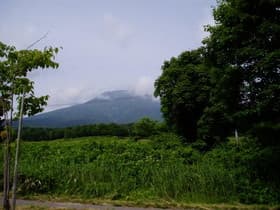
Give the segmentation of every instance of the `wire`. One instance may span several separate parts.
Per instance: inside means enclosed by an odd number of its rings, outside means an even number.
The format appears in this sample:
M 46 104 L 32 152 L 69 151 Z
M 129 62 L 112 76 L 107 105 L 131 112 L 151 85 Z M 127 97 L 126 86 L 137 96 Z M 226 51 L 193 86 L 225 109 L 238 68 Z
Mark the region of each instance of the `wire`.
M 39 42 L 47 37 L 49 33 L 49 31 L 40 38 L 28 46 L 26 49 L 27 50 L 34 46 L 35 45 Z

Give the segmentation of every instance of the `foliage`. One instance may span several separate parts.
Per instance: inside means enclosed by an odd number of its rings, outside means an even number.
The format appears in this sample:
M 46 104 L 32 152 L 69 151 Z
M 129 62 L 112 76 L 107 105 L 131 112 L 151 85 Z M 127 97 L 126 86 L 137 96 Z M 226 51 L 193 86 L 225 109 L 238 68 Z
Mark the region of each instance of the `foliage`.
M 130 124 L 117 124 L 113 123 L 107 124 L 102 124 L 84 125 L 71 127 L 61 128 L 42 128 L 28 127 L 24 127 L 22 134 L 22 139 L 26 141 L 34 141 L 49 140 L 53 140 L 63 138 L 71 138 L 93 136 L 110 136 L 127 137 L 132 136 L 136 138 L 143 138 L 152 135 L 167 131 L 166 125 L 164 123 L 147 119 L 148 120 L 143 119 L 144 127 L 142 127 L 142 123 L 137 125 L 132 123 Z M 143 121 L 141 119 L 138 123 Z
M 271 0 L 266 1 L 260 0 L 253 1 L 235 0 L 223 0 L 218 2 L 218 6 L 214 9 L 213 13 L 216 24 L 205 28 L 211 35 L 203 41 L 206 48 L 205 55 L 208 64 L 216 67 L 213 73 L 216 82 L 211 95 L 210 104 L 205 113 L 201 121 L 201 125 L 209 136 L 219 136 L 223 138 L 228 135 L 236 128 L 240 131 L 249 131 L 253 126 L 263 122 L 270 123 L 275 123 L 279 122 L 280 86 L 280 71 L 279 73 L 280 50 L 279 40 L 280 34 L 280 19 L 279 2 Z
M 42 111 L 48 100 L 48 96 L 36 97 L 34 91 L 34 82 L 27 78 L 28 73 L 36 69 L 54 68 L 58 68 L 58 64 L 54 60 L 55 56 L 58 52 L 58 48 L 51 48 L 53 47 L 46 48 L 42 51 L 38 50 L 16 50 L 16 47 L 6 45 L 0 41 L 0 109 L 1 107 L 0 116 L 0 132 L 3 128 L 4 114 L 7 114 L 10 110 L 10 122 L 13 114 L 14 99 L 17 99 L 18 111 L 21 103 L 22 96 L 24 96 L 24 105 L 23 114 L 30 116 Z M 15 114 L 17 118 L 19 113 L 19 112 Z M 9 133 L 11 130 L 9 128 Z
M 152 135 L 156 134 L 157 130 L 156 125 L 157 127 L 157 121 L 155 121 L 147 117 L 144 117 L 133 124 L 132 128 L 132 132 L 136 137 L 137 138 L 141 138 L 148 137 Z
M 5 136 L 4 158 L 3 189 L 3 209 L 9 210 L 10 203 L 9 205 L 10 163 L 10 143 L 12 139 L 12 123 L 14 111 L 15 100 L 18 106 L 18 112 L 15 116 L 20 118 L 19 129 L 17 140 L 15 159 L 14 176 L 13 175 L 12 209 L 15 209 L 15 194 L 17 179 L 17 169 L 19 153 L 19 143 L 21 136 L 21 122 L 23 115 L 33 115 L 43 110 L 43 107 L 46 103 L 48 96 L 36 97 L 34 91 L 34 82 L 27 78 L 27 74 L 35 69 L 57 68 L 59 64 L 54 61 L 55 55 L 58 51 L 58 48 L 45 48 L 44 51 L 34 50 L 21 50 L 17 51 L 15 47 L 6 45 L 0 42 L 0 87 L 1 111 L 0 119 L 1 125 L 3 118 L 5 121 L 5 132 L 8 132 Z M 0 128 L 1 135 L 3 139 L 3 133 Z
M 204 65 L 203 49 L 197 49 L 199 50 L 188 51 L 184 52 L 176 58 L 171 58 L 171 61 L 166 61 L 162 67 L 162 75 L 155 81 L 155 96 L 159 96 L 161 100 L 161 110 L 168 125 L 172 127 L 181 135 L 187 138 L 187 140 L 191 142 L 196 140 L 197 136 L 197 124 L 209 99 L 210 85 L 209 68 Z
M 25 94 L 26 100 L 24 114 L 33 115 L 42 110 L 42 106 L 46 105 L 47 96 L 35 97 L 34 92 L 34 84 L 31 80 L 26 77 L 28 73 L 35 69 L 53 68 L 57 68 L 58 64 L 53 60 L 55 55 L 58 51 L 58 48 L 51 48 L 53 47 L 46 48 L 42 51 L 36 50 L 16 50 L 16 48 L 12 46 L 8 46 L 1 42 L 0 43 L 0 55 L 1 59 L 0 64 L 0 95 L 3 100 L 7 103 L 6 107 L 9 107 L 11 104 L 11 97 L 16 96 L 19 101 L 20 95 Z
M 203 154 L 189 146 L 184 146 L 181 139 L 169 133 L 156 136 L 150 141 L 140 141 L 136 142 L 129 139 L 120 139 L 116 137 L 100 137 L 60 140 L 45 142 L 25 142 L 22 146 L 22 157 L 19 176 L 19 192 L 24 195 L 39 194 L 63 195 L 86 198 L 99 198 L 116 200 L 130 200 L 134 201 L 144 198 L 148 200 L 171 200 L 187 202 L 219 203 L 224 202 L 265 203 L 274 204 L 279 203 L 279 173 L 273 172 L 274 178 L 267 176 L 272 171 L 267 171 L 268 167 L 276 170 L 276 162 L 272 161 L 270 165 L 266 163 L 273 157 L 277 159 L 279 152 L 269 149 L 265 151 L 252 140 L 241 139 L 239 144 L 231 141 Z M 262 169 L 266 164 L 267 168 Z
M 163 115 L 168 125 L 175 128 L 176 132 L 185 137 L 189 143 L 201 138 L 210 146 L 226 140 L 226 136 L 232 135 L 235 129 L 244 134 L 249 133 L 255 135 L 261 133 L 253 129 L 261 124 L 272 125 L 279 123 L 280 119 L 280 65 L 280 47 L 279 43 L 280 31 L 280 20 L 279 1 L 270 0 L 266 1 L 260 0 L 253 1 L 237 0 L 220 0 L 213 12 L 215 25 L 206 27 L 206 31 L 210 34 L 203 42 L 204 46 L 195 50 L 184 52 L 176 58 L 171 58 L 170 61 L 165 61 L 162 67 L 162 75 L 155 81 L 155 95 L 160 97 Z M 276 136 L 265 135 L 267 143 L 275 141 Z M 266 126 L 267 134 L 275 132 L 275 128 Z M 262 134 L 258 139 L 265 139 Z
M 182 143 L 183 143 L 182 139 L 175 134 L 173 133 L 169 133 L 165 132 L 167 133 L 161 133 L 158 135 L 152 136 L 151 138 L 152 144 L 155 149 L 173 149 L 175 150 L 179 148 L 180 147 L 182 147 Z
M 280 192 L 275 189 L 279 188 L 280 181 L 279 179 L 280 175 L 279 170 L 280 152 L 279 147 L 268 147 L 264 148 L 261 146 L 253 139 L 242 138 L 238 144 L 233 139 L 227 143 L 220 145 L 204 156 L 207 160 L 214 161 L 212 160 L 218 161 L 231 172 L 234 177 L 239 180 L 235 184 L 235 189 L 238 194 L 240 202 L 245 203 L 260 203 L 279 202 Z
M 111 123 L 112 124 L 101 124 L 87 125 L 71 127 L 63 128 L 42 128 L 24 127 L 22 135 L 22 139 L 26 141 L 34 141 L 49 140 L 53 140 L 63 138 L 74 138 L 78 137 L 97 136 L 110 136 L 127 137 L 131 134 L 132 124 L 125 124 L 123 125 Z

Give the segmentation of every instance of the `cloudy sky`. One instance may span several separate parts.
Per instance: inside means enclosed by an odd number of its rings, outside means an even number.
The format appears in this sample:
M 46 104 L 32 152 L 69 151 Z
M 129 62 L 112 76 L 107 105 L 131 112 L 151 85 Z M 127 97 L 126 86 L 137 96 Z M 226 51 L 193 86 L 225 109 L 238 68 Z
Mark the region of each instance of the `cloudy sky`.
M 56 59 L 60 64 L 59 70 L 37 71 L 28 76 L 35 81 L 37 95 L 51 95 L 47 111 L 53 109 L 68 105 L 84 102 L 105 91 L 123 89 L 132 91 L 138 94 L 153 94 L 153 82 L 161 73 L 161 66 L 163 61 L 179 54 L 183 51 L 193 49 L 201 45 L 201 40 L 207 35 L 203 30 L 203 25 L 213 24 L 212 7 L 216 5 L 216 0 L 8 0 L 0 0 L 0 41 L 15 46 L 19 49 L 25 48 L 48 32 L 48 36 L 34 47 L 42 49 L 46 46 L 63 47 Z

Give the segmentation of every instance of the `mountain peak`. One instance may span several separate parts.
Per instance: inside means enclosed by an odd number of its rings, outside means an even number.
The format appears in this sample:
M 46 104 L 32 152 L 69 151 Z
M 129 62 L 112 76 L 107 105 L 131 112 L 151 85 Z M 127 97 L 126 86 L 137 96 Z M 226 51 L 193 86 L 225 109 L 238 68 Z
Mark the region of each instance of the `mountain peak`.
M 139 98 L 140 97 L 144 99 L 144 98 L 149 99 L 154 99 L 152 95 L 147 95 L 149 94 L 143 95 L 138 95 L 133 93 L 133 92 L 126 90 L 115 90 L 111 91 L 106 91 L 87 102 L 88 103 L 97 102 L 95 101 L 110 100 L 122 100 Z
M 24 126 L 43 127 L 63 127 L 81 125 L 87 124 L 104 123 L 131 123 L 136 121 L 141 118 L 145 117 L 149 117 L 155 120 L 161 120 L 160 105 L 159 101 L 155 100 L 151 95 L 140 96 L 136 95 L 129 91 L 125 90 L 118 90 L 114 91 L 107 91 L 103 93 L 99 96 L 83 104 L 80 104 L 65 108 L 38 115 L 28 118 L 24 120 Z
M 113 91 L 107 91 L 102 93 L 101 96 L 101 97 L 105 97 L 106 99 L 106 97 L 112 99 L 123 98 L 132 96 L 133 94 L 127 90 L 115 90 Z

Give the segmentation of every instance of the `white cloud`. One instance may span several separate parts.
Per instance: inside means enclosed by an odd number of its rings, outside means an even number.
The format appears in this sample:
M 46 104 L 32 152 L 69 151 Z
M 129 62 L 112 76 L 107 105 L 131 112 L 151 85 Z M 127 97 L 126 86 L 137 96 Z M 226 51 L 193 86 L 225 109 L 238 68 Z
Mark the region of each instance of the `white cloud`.
M 140 77 L 136 83 L 134 89 L 133 87 L 133 92 L 138 95 L 153 95 L 154 87 L 154 79 L 150 78 L 152 77 L 143 76 L 141 77 Z
M 50 95 L 50 98 L 48 102 L 48 106 L 46 107 L 45 111 L 51 111 L 57 109 L 75 105 L 78 104 L 83 103 L 93 98 L 97 95 L 97 92 L 93 91 L 90 89 L 79 87 L 80 88 L 69 87 L 68 88 L 60 89 L 53 89 L 49 90 L 48 94 Z

